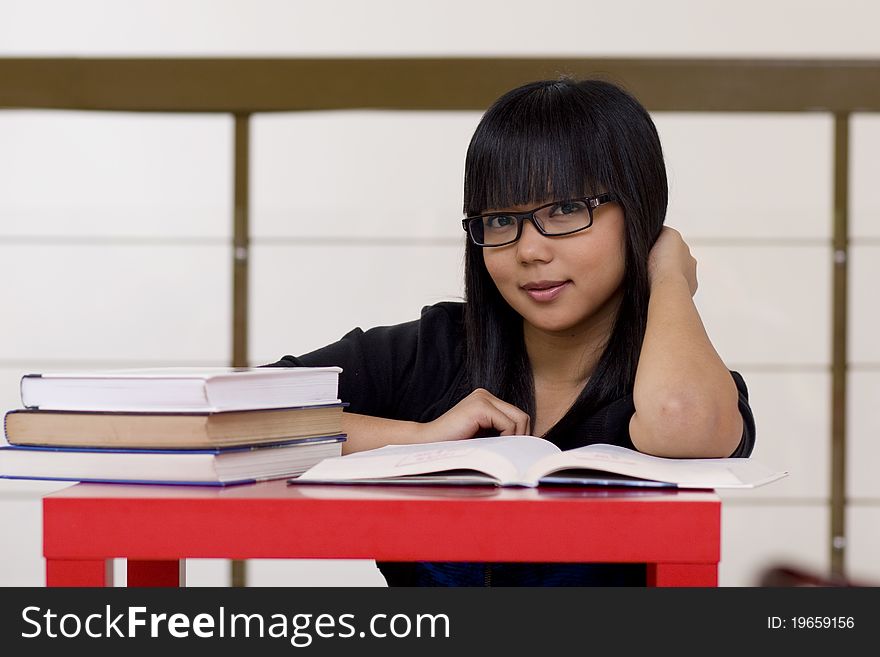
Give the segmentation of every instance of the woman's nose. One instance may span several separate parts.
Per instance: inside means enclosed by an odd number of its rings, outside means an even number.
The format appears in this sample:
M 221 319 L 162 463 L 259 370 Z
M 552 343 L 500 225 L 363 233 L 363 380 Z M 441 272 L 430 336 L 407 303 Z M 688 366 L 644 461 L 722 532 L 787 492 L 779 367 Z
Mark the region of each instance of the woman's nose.
M 537 260 L 546 261 L 551 258 L 552 246 L 549 238 L 541 234 L 532 221 L 524 218 L 521 235 L 517 243 L 517 253 L 520 260 L 524 262 Z

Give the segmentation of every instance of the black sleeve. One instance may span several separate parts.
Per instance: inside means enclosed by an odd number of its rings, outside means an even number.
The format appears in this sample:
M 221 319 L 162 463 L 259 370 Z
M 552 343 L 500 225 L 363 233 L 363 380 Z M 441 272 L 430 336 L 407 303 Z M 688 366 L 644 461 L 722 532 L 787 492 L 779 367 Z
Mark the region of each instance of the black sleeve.
M 730 456 L 733 457 L 749 457 L 754 448 L 756 431 L 754 417 L 749 403 L 747 386 L 741 374 L 735 371 L 730 371 L 735 382 L 739 395 L 738 406 L 743 419 L 743 434 L 738 446 Z
M 336 342 L 298 357 L 288 355 L 268 367 L 313 366 L 340 366 L 343 371 L 340 375 L 339 396 L 342 401 L 349 403 L 348 412 L 394 419 L 413 419 L 413 397 L 428 400 L 443 394 L 443 384 L 452 360 L 450 353 L 454 348 L 452 336 L 452 319 L 443 303 L 423 308 L 420 319 L 396 325 L 376 327 L 364 331 L 360 328 L 353 329 Z

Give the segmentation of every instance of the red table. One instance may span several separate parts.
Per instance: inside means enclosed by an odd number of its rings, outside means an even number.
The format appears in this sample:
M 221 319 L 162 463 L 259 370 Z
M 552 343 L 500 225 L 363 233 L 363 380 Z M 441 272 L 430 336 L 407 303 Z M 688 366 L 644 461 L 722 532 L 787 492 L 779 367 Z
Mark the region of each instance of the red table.
M 48 586 L 112 586 L 111 558 L 128 558 L 128 586 L 178 586 L 185 558 L 313 558 L 421 561 L 647 562 L 649 586 L 716 586 L 720 546 L 720 499 L 711 491 L 662 491 L 561 487 L 535 489 L 470 487 L 343 485 L 289 485 L 282 480 L 228 488 L 79 484 L 43 498 L 44 551 Z

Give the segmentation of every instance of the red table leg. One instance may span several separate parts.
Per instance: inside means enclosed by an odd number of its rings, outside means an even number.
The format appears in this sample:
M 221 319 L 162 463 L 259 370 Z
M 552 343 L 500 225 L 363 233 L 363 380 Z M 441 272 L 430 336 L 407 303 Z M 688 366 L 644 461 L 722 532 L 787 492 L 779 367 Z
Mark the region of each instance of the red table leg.
M 132 587 L 175 587 L 185 585 L 184 574 L 184 560 L 135 560 L 129 559 L 127 567 L 127 586 Z
M 658 563 L 656 564 L 647 564 L 647 585 L 658 587 L 717 587 L 717 565 L 709 564 Z
M 78 560 L 46 559 L 46 585 L 52 587 L 101 587 L 113 585 L 112 560 Z

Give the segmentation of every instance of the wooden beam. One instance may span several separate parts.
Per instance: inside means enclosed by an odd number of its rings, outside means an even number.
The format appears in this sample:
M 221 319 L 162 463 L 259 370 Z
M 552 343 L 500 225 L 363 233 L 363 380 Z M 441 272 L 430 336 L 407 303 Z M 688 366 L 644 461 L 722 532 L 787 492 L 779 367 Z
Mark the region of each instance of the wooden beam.
M 110 58 L 0 58 L 0 108 L 33 108 L 132 111 L 253 113 L 257 112 L 367 108 L 413 110 L 482 110 L 503 92 L 528 81 L 564 75 L 602 77 L 625 85 L 650 111 L 880 111 L 880 60 L 619 59 L 589 58 L 301 58 L 284 59 Z
M 831 537 L 830 552 L 831 571 L 834 576 L 845 577 L 846 532 L 845 528 L 846 492 L 846 422 L 848 359 L 847 337 L 848 331 L 848 284 L 849 236 L 848 219 L 849 153 L 849 114 L 837 112 L 834 119 L 834 213 L 833 236 L 832 309 L 832 347 L 831 450 L 830 533 Z

